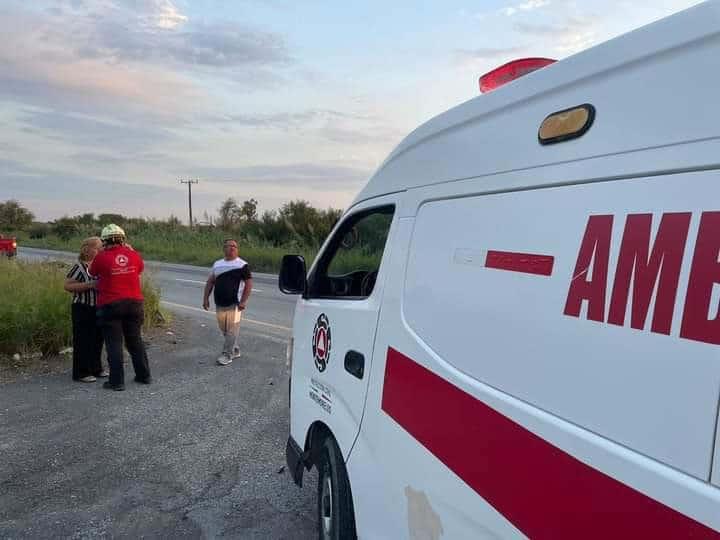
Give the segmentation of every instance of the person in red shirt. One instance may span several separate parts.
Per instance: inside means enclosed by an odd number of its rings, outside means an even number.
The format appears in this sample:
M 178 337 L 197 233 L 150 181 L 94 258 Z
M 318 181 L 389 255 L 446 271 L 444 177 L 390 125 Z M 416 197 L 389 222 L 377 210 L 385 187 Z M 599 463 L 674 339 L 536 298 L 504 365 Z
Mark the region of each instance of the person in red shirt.
M 141 334 L 144 317 L 144 308 L 140 277 L 144 269 L 144 262 L 139 253 L 127 245 L 125 232 L 118 225 L 110 224 L 103 229 L 101 236 L 104 248 L 94 259 L 89 269 L 90 274 L 97 278 L 97 315 L 103 332 L 110 369 L 109 379 L 102 387 L 113 390 L 124 390 L 123 341 L 131 357 L 135 374 L 135 381 L 144 384 L 151 384 L 151 377 L 147 356 Z

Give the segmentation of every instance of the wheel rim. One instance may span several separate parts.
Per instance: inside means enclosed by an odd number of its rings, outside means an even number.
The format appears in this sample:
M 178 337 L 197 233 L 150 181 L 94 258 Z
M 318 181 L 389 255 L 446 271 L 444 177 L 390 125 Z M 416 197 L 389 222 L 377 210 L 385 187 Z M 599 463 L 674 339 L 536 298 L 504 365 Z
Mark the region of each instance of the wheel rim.
M 323 538 L 330 539 L 332 530 L 333 520 L 332 480 L 329 474 L 323 480 L 321 496 L 321 521 Z

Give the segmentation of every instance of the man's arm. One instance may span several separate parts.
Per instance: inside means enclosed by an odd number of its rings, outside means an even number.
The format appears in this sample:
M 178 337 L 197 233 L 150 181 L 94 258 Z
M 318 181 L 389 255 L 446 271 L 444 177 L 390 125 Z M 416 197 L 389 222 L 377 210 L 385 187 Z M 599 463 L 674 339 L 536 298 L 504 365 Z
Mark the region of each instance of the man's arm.
M 242 295 L 240 300 L 239 309 L 243 311 L 246 307 L 246 304 L 252 290 L 252 278 L 245 279 L 245 284 Z
M 64 284 L 64 290 L 71 293 L 79 293 L 94 289 L 97 283 L 96 281 L 84 282 L 79 282 L 74 279 L 70 278 L 66 278 Z
M 212 273 L 208 278 L 204 289 L 203 306 L 204 310 L 209 310 L 209 297 L 214 287 L 215 277 L 214 273 Z

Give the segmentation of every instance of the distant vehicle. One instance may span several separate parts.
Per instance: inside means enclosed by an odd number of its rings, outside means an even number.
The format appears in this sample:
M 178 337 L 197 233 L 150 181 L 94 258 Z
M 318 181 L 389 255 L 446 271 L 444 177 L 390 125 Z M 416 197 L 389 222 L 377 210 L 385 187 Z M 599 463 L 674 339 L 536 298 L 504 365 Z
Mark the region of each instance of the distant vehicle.
M 8 257 L 15 257 L 17 254 L 17 243 L 16 238 L 12 237 L 5 237 L 0 233 L 0 255 L 4 255 Z
M 308 270 L 299 254 L 284 257 L 279 280 L 282 292 L 298 295 L 291 343 L 290 434 L 286 452 L 289 471 L 299 485 L 304 471 L 317 468 L 320 539 L 632 538 L 720 538 L 720 261 L 720 108 L 718 104 L 720 41 L 720 1 L 713 0 L 553 64 L 538 58 L 509 63 L 479 79 L 485 94 L 444 113 L 413 132 L 387 159 L 336 225 Z

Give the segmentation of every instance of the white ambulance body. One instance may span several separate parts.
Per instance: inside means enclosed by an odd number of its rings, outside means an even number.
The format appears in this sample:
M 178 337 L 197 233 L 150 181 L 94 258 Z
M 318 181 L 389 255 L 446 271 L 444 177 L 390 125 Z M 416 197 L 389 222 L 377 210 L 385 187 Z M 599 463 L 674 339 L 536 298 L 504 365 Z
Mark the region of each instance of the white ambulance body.
M 720 538 L 720 316 L 720 1 L 710 1 L 534 72 L 450 110 L 417 129 L 388 158 L 335 227 L 306 277 L 302 259 L 286 257 L 280 279 L 283 291 L 302 294 L 296 305 L 291 380 L 291 431 L 286 455 L 295 481 L 301 484 L 303 469 L 318 466 L 319 525 L 322 538 L 511 538 Z

